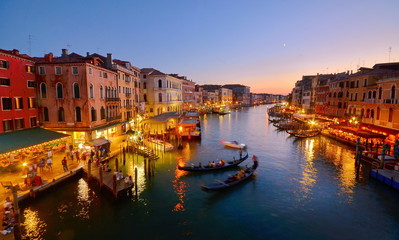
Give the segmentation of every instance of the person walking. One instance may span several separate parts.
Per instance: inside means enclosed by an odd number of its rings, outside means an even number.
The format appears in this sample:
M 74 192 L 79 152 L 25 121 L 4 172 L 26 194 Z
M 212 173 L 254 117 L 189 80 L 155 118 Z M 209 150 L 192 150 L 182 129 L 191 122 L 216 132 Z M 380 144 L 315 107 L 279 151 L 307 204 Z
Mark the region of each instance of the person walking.
M 49 157 L 47 160 L 47 167 L 50 171 L 51 173 L 52 171 L 52 159 Z
M 70 171 L 69 170 L 67 164 L 67 159 L 65 156 L 62 160 L 62 163 L 61 161 L 63 168 L 64 172 Z

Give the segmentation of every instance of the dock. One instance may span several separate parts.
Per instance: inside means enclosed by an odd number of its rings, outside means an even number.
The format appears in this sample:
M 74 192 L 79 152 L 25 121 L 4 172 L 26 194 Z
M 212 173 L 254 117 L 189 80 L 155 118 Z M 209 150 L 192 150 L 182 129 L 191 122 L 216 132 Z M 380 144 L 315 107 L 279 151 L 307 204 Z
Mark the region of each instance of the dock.
M 399 171 L 386 169 L 373 169 L 371 172 L 370 176 L 378 180 L 379 181 L 384 183 L 394 188 L 395 189 L 399 190 Z

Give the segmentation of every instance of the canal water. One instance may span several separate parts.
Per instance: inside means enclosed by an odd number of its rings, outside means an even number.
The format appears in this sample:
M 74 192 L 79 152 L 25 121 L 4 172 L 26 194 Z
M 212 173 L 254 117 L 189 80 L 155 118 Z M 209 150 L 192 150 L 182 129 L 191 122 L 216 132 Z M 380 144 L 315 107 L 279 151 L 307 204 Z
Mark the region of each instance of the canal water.
M 362 167 L 359 176 L 356 177 L 353 149 L 322 136 L 318 136 L 310 139 L 297 139 L 290 137 L 284 132 L 280 132 L 267 121 L 267 106 L 259 106 L 241 110 L 224 116 L 212 115 L 205 115 L 202 120 L 203 139 L 199 142 L 184 143 L 184 149 L 164 154 L 156 163 L 155 177 L 144 178 L 143 161 L 129 155 L 124 171 L 133 174 L 133 166 L 139 169 L 139 189 L 137 197 L 131 197 L 124 201 L 114 202 L 111 197 L 100 194 L 96 187 L 88 183 L 83 178 L 68 184 L 41 197 L 23 208 L 26 232 L 25 239 L 252 239 L 399 239 L 399 192 L 368 178 L 368 167 Z M 250 158 L 240 165 L 252 164 L 251 158 L 253 154 L 257 155 L 260 163 L 255 177 L 235 187 L 222 192 L 212 193 L 205 192 L 200 189 L 201 184 L 214 182 L 215 179 L 224 180 L 230 173 L 234 173 L 239 168 L 213 173 L 186 173 L 176 169 L 177 164 L 204 163 L 237 157 L 237 151 L 223 147 L 219 140 L 235 140 L 247 144 Z

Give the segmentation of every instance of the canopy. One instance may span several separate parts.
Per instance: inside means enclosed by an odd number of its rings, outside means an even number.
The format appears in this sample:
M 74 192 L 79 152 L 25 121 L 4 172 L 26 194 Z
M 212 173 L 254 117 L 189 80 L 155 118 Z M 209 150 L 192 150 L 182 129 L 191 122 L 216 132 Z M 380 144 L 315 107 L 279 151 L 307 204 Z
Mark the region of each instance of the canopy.
M 167 112 L 153 117 L 143 121 L 145 123 L 163 123 L 167 122 L 170 118 L 178 118 L 179 116 L 180 115 L 176 112 Z
M 185 126 L 190 125 L 194 125 L 194 127 L 197 123 L 197 119 L 182 119 L 179 124 L 180 125 L 187 125 Z
M 361 130 L 357 128 L 347 126 L 337 125 L 330 125 L 330 128 L 341 130 L 345 132 L 351 133 L 357 136 L 364 138 L 378 138 L 385 139 L 386 137 L 385 135 L 381 134 L 379 134 L 367 131 Z
M 23 130 L 8 133 L 0 134 L 0 154 L 24 148 L 29 147 L 62 138 L 69 137 L 71 136 L 64 134 L 44 129 L 37 127 L 39 128 L 34 128 Z
M 110 144 L 112 142 L 108 140 L 103 137 L 99 138 L 93 140 L 89 142 L 87 142 L 91 145 L 96 147 L 101 146 L 106 144 Z

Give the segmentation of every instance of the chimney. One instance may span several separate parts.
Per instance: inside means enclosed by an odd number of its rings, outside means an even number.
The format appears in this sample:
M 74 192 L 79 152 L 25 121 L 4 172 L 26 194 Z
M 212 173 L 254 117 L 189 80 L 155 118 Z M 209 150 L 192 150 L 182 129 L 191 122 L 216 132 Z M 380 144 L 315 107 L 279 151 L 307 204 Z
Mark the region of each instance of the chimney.
M 62 49 L 62 57 L 67 57 L 68 55 L 68 50 L 66 49 Z
M 46 54 L 44 57 L 45 62 L 49 62 L 48 63 L 52 62 L 53 58 L 53 53 L 48 53 L 50 54 Z
M 14 49 L 13 48 L 12 53 L 15 55 L 19 55 L 20 54 L 19 51 L 20 50 Z
M 89 57 L 90 53 L 88 52 L 86 52 L 86 56 Z
M 106 64 L 106 68 L 111 69 L 112 67 L 112 54 L 111 53 L 107 53 Z

